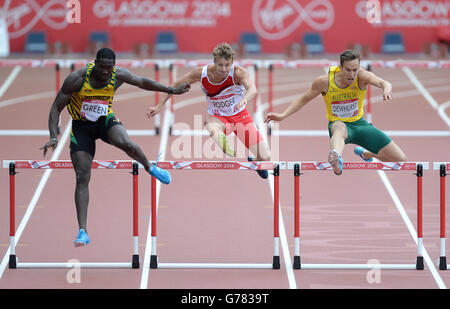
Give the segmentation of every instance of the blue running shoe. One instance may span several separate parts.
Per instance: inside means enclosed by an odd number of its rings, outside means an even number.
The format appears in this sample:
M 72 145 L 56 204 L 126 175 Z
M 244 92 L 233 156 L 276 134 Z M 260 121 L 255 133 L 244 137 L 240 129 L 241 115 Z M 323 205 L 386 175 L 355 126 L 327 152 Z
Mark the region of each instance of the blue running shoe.
M 337 175 L 341 175 L 343 171 L 343 160 L 336 150 L 335 151 L 334 149 L 330 151 L 329 156 L 329 163 L 332 165 L 334 173 Z
M 163 169 L 156 166 L 156 164 L 152 164 L 154 165 L 151 165 L 148 171 L 150 174 L 151 175 L 156 178 L 161 182 L 165 184 L 169 184 L 171 181 L 171 176 L 169 172 Z
M 373 160 L 373 158 L 367 159 L 363 156 L 363 154 L 365 150 L 363 147 L 359 147 L 359 146 L 354 148 L 354 152 L 355 154 L 360 156 L 364 161 L 368 162 L 372 162 Z
M 266 179 L 267 179 L 269 174 L 267 170 L 256 170 L 256 171 L 261 178 Z M 248 161 L 256 161 L 256 159 L 251 157 L 248 157 Z
M 84 230 L 85 229 L 80 229 L 77 237 L 75 241 L 74 242 L 75 247 L 80 247 L 86 245 L 87 245 L 90 243 L 90 239 L 88 235 Z

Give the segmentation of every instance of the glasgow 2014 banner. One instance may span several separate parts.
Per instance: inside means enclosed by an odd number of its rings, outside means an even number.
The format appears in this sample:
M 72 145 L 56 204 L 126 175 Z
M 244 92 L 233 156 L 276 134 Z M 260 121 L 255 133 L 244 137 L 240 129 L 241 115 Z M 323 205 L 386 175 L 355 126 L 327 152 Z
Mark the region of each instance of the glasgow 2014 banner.
M 89 34 L 93 31 L 108 31 L 112 47 L 117 51 L 130 51 L 135 44 L 142 43 L 153 44 L 158 31 L 175 31 L 180 52 L 194 52 L 209 53 L 218 42 L 236 43 L 242 32 L 256 32 L 261 40 L 263 52 L 282 53 L 287 45 L 300 42 L 304 32 L 319 32 L 322 36 L 326 52 L 333 53 L 339 52 L 351 44 L 360 44 L 369 46 L 373 52 L 379 52 L 382 42 L 383 33 L 387 31 L 398 31 L 403 33 L 407 52 L 421 52 L 424 43 L 436 42 L 439 29 L 448 29 L 450 25 L 449 13 L 450 0 L 195 0 L 0 0 L 1 11 L 0 18 L 5 18 L 9 34 L 11 51 L 23 51 L 27 32 L 44 29 L 50 42 L 58 41 L 68 43 L 74 52 L 82 52 L 86 50 Z

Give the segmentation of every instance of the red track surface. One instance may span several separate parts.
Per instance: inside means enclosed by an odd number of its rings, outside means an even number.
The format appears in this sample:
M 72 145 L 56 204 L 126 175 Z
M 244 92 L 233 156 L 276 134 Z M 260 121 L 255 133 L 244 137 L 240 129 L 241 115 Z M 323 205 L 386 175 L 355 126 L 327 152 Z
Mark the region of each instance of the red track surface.
M 268 183 L 253 172 L 217 171 L 172 171 L 172 184 L 161 188 L 159 201 L 157 250 L 160 263 L 180 262 L 223 263 L 271 263 L 273 252 L 273 201 Z M 310 171 L 301 175 L 301 263 L 365 264 L 374 258 L 381 263 L 414 264 L 417 253 L 416 245 L 377 171 L 346 171 L 339 178 L 329 171 Z M 360 288 L 365 289 L 398 288 L 436 289 L 440 287 L 428 264 L 424 270 L 381 270 L 380 282 L 370 283 L 367 279 L 368 270 L 293 270 L 294 280 L 290 281 L 281 244 L 280 249 L 281 269 L 150 269 L 143 267 L 145 258 L 150 213 L 150 177 L 140 169 L 139 198 L 139 238 L 140 269 L 81 269 L 81 283 L 67 283 L 68 269 L 5 269 L 0 278 L 0 288 L 114 288 L 187 289 L 226 288 L 265 289 Z M 74 259 L 84 262 L 131 262 L 132 248 L 132 177 L 127 170 L 95 170 L 91 177 L 88 228 L 92 243 L 85 248 L 74 248 L 73 243 L 77 228 L 73 194 L 75 179 L 73 170 L 53 170 L 17 245 L 16 252 L 20 262 L 65 262 Z M 375 73 L 393 83 L 395 100 L 373 104 L 373 123 L 382 130 L 450 130 L 401 69 L 376 69 Z M 0 130 L 45 130 L 52 97 L 0 107 Z M 439 171 L 428 170 L 424 174 L 424 247 L 435 265 L 439 256 Z M 154 124 L 145 115 L 147 107 L 154 104 L 152 93 L 130 99 L 120 99 L 123 94 L 146 94 L 143 90 L 125 86 L 119 91 L 113 108 L 128 130 L 153 130 Z M 327 161 L 329 137 L 298 137 L 279 137 L 279 161 Z M 449 161 L 450 142 L 447 137 L 392 137 L 406 151 L 409 161 Z M 0 101 L 55 90 L 54 70 L 50 68 L 24 68 Z M 312 77 L 324 73 L 322 67 L 298 70 L 274 70 L 274 100 L 299 94 L 307 89 Z M 47 140 L 46 136 L 1 137 L 0 160 L 40 159 L 43 155 L 39 149 Z M 279 125 L 281 130 L 325 130 L 327 125 L 322 99 L 318 98 Z M 294 228 L 293 171 L 281 171 L 280 205 L 285 234 L 288 243 L 289 259 L 294 255 Z M 416 176 L 411 172 L 388 172 L 387 175 L 409 218 L 416 229 Z M 16 180 L 16 227 L 20 222 L 45 171 L 39 170 L 19 170 Z M 447 102 L 450 95 L 450 71 L 412 68 L 413 72 L 440 105 Z M 0 257 L 4 259 L 9 243 L 9 181 L 7 169 L 2 169 L 0 175 Z M 205 115 L 205 102 L 201 102 L 176 110 L 175 123 L 183 122 L 194 129 L 194 115 Z M 155 159 L 158 154 L 161 136 L 132 137 L 143 149 L 150 159 Z M 96 155 L 97 160 L 130 159 L 123 153 L 99 140 Z M 171 146 L 181 137 L 169 136 L 164 160 L 222 160 L 195 156 L 179 158 Z M 263 103 L 267 102 L 267 72 L 261 70 L 259 82 L 260 97 Z M 196 84 L 190 93 L 178 98 L 176 103 L 203 95 Z M 344 151 L 344 161 L 359 161 L 349 144 Z M 436 271 L 446 287 L 450 286 L 450 271 Z M 0 84 L 4 83 L 13 68 L 0 67 Z M 58 160 L 70 159 L 67 141 Z M 152 77 L 151 70 L 133 69 L 136 73 Z M 161 70 L 161 83 L 168 84 L 167 70 Z M 62 119 L 62 131 L 66 126 L 70 116 L 64 111 Z M 372 97 L 377 100 L 381 96 L 379 90 L 372 90 Z M 283 111 L 289 101 L 275 107 L 275 111 Z M 208 138 L 200 137 L 202 146 L 208 145 Z M 268 138 L 272 144 L 277 138 Z

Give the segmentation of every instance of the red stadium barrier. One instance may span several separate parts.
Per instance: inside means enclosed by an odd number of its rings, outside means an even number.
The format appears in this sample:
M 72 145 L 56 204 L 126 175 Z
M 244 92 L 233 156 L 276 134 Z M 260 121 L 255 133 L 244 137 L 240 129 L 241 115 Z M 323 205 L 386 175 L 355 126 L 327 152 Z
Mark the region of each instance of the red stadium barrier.
M 86 52 L 89 46 L 89 35 L 94 28 L 109 33 L 108 44 L 119 52 L 130 52 L 136 44 L 151 45 L 152 50 L 158 32 L 169 30 L 175 34 L 179 52 L 200 53 L 209 53 L 214 44 L 221 42 L 238 43 L 240 34 L 244 31 L 250 31 L 256 33 L 260 39 L 261 48 L 264 53 L 282 53 L 286 46 L 301 42 L 301 32 L 313 32 L 321 34 L 326 53 L 335 53 L 355 44 L 361 45 L 363 50 L 369 50 L 376 53 L 380 52 L 384 33 L 388 31 L 397 31 L 402 33 L 406 52 L 417 53 L 422 51 L 424 42 L 436 42 L 446 36 L 440 36 L 440 28 L 448 28 L 449 15 L 447 2 L 443 0 L 418 0 L 404 1 L 382 0 L 373 1 L 355 0 L 347 0 L 344 7 L 339 1 L 325 0 L 283 0 L 265 1 L 261 0 L 247 1 L 214 0 L 156 1 L 119 0 L 109 1 L 101 0 L 81 1 L 80 12 L 74 15 L 64 0 L 34 0 L 32 1 L 13 1 L 4 9 L 8 18 L 7 22 L 11 52 L 23 52 L 26 36 L 31 31 L 46 31 L 50 46 L 59 41 L 64 45 L 69 45 L 72 52 L 81 53 Z M 351 26 L 352 36 L 344 35 Z M 378 3 L 377 7 L 370 7 L 369 3 Z M 378 17 L 374 19 L 369 17 L 374 14 Z

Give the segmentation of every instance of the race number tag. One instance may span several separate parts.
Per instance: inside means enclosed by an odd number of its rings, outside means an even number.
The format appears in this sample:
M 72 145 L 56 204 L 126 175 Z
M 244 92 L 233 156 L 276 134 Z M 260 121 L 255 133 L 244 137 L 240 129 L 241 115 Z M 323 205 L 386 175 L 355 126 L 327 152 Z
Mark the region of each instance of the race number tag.
M 92 100 L 88 101 L 83 101 L 81 109 L 81 116 L 86 119 L 90 121 L 96 121 L 102 116 L 106 116 L 108 112 L 108 105 L 109 105 L 108 101 L 96 100 Z
M 244 94 L 243 87 L 236 85 L 234 85 L 227 88 L 217 95 L 212 97 L 207 96 L 208 108 L 208 112 L 210 115 L 212 114 L 224 116 L 230 116 L 235 114 L 239 112 L 245 108 L 245 104 L 238 104 L 243 100 Z
M 354 99 L 347 100 L 341 101 L 336 101 L 331 103 L 332 115 L 340 118 L 350 118 L 358 115 L 358 99 L 356 98 Z

